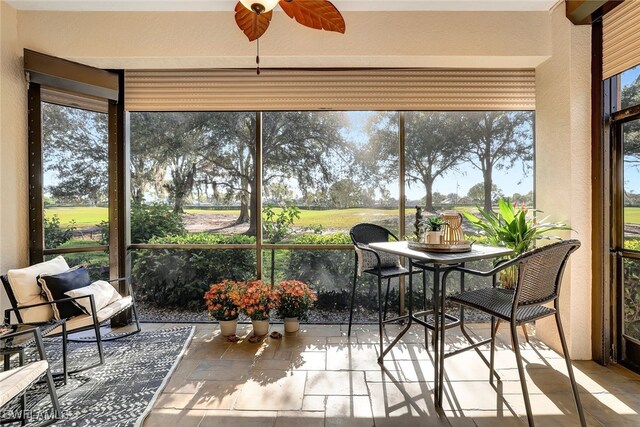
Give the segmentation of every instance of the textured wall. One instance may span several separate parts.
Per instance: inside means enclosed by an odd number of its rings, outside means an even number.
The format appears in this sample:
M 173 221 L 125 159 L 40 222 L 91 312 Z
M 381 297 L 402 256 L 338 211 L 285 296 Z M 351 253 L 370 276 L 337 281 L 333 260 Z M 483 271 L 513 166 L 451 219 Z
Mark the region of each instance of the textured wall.
M 3 1 L 0 5 L 0 203 L 0 271 L 5 273 L 7 269 L 27 264 L 27 165 L 26 132 L 26 86 L 23 76 L 21 46 L 18 41 L 17 12 Z M 2 290 L 1 308 L 6 308 L 6 298 Z
M 579 238 L 583 245 L 572 257 L 572 261 L 566 271 L 561 293 L 562 315 L 563 324 L 568 340 L 571 357 L 575 359 L 591 359 L 591 217 L 591 192 L 590 79 L 590 26 L 574 26 L 565 18 L 564 7 L 557 7 L 551 15 L 552 47 L 552 57 L 536 69 L 536 95 L 537 109 L 536 126 L 537 148 L 537 173 L 536 177 L 537 205 L 551 220 L 568 222 L 576 232 L 564 233 L 565 237 Z M 537 322 L 536 332 L 544 341 L 559 350 L 560 346 L 553 318 Z
M 282 12 L 276 12 L 269 29 L 261 41 L 262 66 L 267 67 L 411 66 L 422 67 L 452 66 L 469 67 L 534 67 L 547 58 L 550 50 L 548 13 L 542 12 L 345 12 L 347 31 L 344 35 L 308 29 L 291 20 Z M 78 13 L 19 11 L 20 37 L 25 47 L 102 67 L 127 68 L 253 67 L 255 58 L 255 43 L 249 43 L 243 33 L 236 27 L 232 12 L 161 12 L 111 13 L 90 12 Z
M 401 66 L 412 67 L 537 67 L 537 114 L 538 168 L 536 181 L 539 206 L 554 219 L 569 221 L 584 243 L 568 270 L 562 296 L 566 328 L 574 358 L 590 358 L 590 257 L 589 106 L 589 27 L 572 27 L 564 17 L 563 7 L 558 7 L 552 13 L 478 12 L 346 13 L 347 35 L 321 33 L 300 26 L 281 13 L 276 13 L 269 30 L 261 42 L 263 67 Z M 0 206 L 0 266 L 2 270 L 25 263 L 27 258 L 26 147 L 26 96 L 20 68 L 21 51 L 23 47 L 105 68 L 253 67 L 255 48 L 235 26 L 232 13 L 75 13 L 18 11 L 18 43 L 16 39 L 16 11 L 2 3 L 2 67 L 0 99 L 0 187 L 3 202 Z M 537 332 L 552 343 L 556 338 L 555 327 L 541 322 Z

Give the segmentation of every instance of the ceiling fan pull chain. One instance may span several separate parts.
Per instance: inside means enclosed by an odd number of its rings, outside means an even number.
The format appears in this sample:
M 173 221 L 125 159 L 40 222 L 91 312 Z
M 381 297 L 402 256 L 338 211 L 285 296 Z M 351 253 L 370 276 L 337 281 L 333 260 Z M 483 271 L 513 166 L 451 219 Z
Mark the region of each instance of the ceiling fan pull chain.
M 260 75 L 260 60 L 259 56 L 260 50 L 260 44 L 259 39 L 260 41 L 259 37 L 256 41 L 257 45 L 257 53 L 256 58 L 257 70 L 257 75 Z

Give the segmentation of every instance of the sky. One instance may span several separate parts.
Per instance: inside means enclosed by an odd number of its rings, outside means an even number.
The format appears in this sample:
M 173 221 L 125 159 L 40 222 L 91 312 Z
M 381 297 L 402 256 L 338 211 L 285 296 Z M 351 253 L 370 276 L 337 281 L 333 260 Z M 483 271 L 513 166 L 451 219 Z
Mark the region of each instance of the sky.
M 470 164 L 465 164 L 437 179 L 434 185 L 434 192 L 445 194 L 456 193 L 460 196 L 466 195 L 472 186 L 483 181 L 481 172 Z M 533 190 L 533 172 L 529 171 L 525 176 L 522 162 L 516 162 L 509 168 L 494 170 L 494 182 L 505 195 L 510 196 L 517 192 L 523 194 Z M 347 112 L 348 126 L 343 135 L 350 140 L 358 144 L 362 144 L 367 142 L 366 124 L 369 117 L 375 113 L 372 112 Z M 625 190 L 640 194 L 640 168 L 626 164 L 624 170 Z M 622 73 L 621 78 L 622 88 L 631 84 L 640 76 L 640 65 Z M 420 185 L 415 184 L 405 190 L 408 200 L 416 200 L 425 196 L 424 188 Z M 45 185 L 54 184 L 57 180 L 54 173 L 45 172 Z M 397 184 L 387 186 L 393 198 L 399 198 L 399 190 Z
M 625 162 L 624 173 L 624 182 L 625 191 L 640 194 L 640 168 L 636 166 L 630 166 L 630 164 Z M 621 82 L 622 88 L 631 84 L 637 79 L 640 74 L 640 66 L 636 66 L 636 67 L 626 71 L 621 74 Z
M 456 193 L 460 196 L 466 195 L 471 187 L 478 183 L 483 182 L 482 173 L 472 165 L 468 164 L 437 179 L 434 185 L 434 192 L 445 194 Z M 511 169 L 494 170 L 494 182 L 505 195 L 510 196 L 516 192 L 525 194 L 533 190 L 533 172 L 529 171 L 528 176 L 524 176 L 522 170 L 523 162 L 516 162 Z M 367 137 L 365 127 L 367 122 L 367 118 L 373 114 L 372 112 L 347 112 L 350 123 L 349 130 L 345 134 L 349 139 L 366 141 Z M 420 185 L 414 185 L 406 190 L 406 195 L 409 200 L 416 200 L 425 196 L 424 186 Z M 392 197 L 398 198 L 399 190 L 396 185 L 389 187 Z

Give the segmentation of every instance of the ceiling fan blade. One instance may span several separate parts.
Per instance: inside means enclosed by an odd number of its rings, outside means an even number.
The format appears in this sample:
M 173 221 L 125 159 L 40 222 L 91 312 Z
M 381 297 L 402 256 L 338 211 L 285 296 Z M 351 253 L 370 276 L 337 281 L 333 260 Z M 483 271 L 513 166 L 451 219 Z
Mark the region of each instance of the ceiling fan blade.
M 290 18 L 294 19 L 299 23 L 308 27 L 316 29 L 322 29 L 341 33 L 345 33 L 346 27 L 344 19 L 336 7 L 329 0 L 280 0 L 279 4 L 284 11 Z
M 272 11 L 259 14 L 247 9 L 239 1 L 235 8 L 235 19 L 238 26 L 244 33 L 248 37 L 249 41 L 254 41 L 263 35 L 268 28 L 273 15 Z

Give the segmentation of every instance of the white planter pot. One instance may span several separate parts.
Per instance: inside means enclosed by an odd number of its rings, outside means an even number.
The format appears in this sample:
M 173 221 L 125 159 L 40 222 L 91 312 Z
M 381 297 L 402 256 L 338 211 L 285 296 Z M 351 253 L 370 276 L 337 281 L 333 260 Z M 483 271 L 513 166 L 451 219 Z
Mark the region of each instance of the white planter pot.
M 258 336 L 262 336 L 267 334 L 269 329 L 269 320 L 252 320 L 253 330 L 253 335 Z
M 296 332 L 299 330 L 300 326 L 299 318 L 298 317 L 295 317 L 291 318 L 284 318 L 284 329 L 286 333 L 291 333 Z
M 236 333 L 237 327 L 237 319 L 232 319 L 234 320 L 223 320 L 219 321 L 221 333 L 222 336 L 226 337 L 237 334 Z

